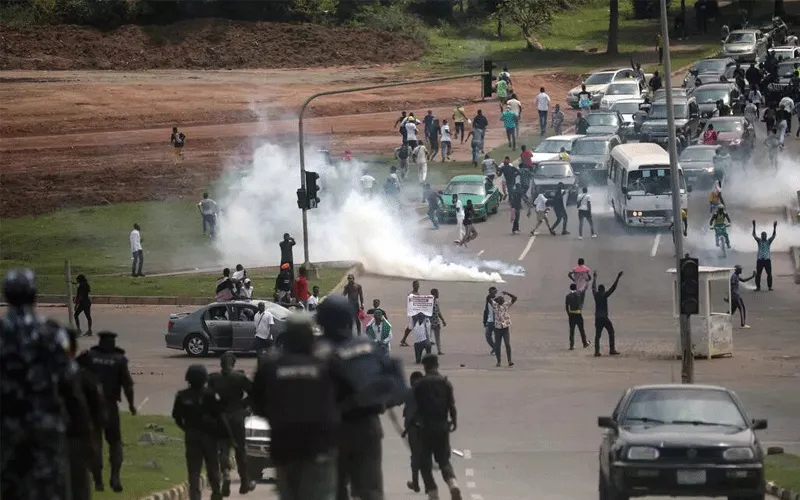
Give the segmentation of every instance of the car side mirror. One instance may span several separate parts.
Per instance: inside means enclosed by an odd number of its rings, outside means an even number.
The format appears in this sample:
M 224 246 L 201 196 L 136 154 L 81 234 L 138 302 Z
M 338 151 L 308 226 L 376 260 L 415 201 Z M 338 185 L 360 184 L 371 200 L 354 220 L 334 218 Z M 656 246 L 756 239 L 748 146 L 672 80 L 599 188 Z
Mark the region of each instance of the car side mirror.
M 768 428 L 768 420 L 766 419 L 753 419 L 752 424 L 753 431 L 754 430 L 764 430 Z
M 598 427 L 608 429 L 616 429 L 617 427 L 616 423 L 612 417 L 606 416 L 598 417 Z
M 628 190 L 627 187 L 622 187 L 621 190 L 622 193 L 626 195 L 628 194 Z

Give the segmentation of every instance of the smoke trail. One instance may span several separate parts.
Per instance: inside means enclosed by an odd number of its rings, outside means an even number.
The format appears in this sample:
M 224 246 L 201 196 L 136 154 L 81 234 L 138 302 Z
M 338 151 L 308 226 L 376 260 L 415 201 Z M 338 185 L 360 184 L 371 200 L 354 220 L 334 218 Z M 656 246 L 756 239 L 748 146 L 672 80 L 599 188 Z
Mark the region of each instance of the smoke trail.
M 320 208 L 309 211 L 309 253 L 312 261 L 360 261 L 367 272 L 391 276 L 444 281 L 503 282 L 500 271 L 518 275 L 525 269 L 494 262 L 463 262 L 463 258 L 447 259 L 439 252 L 422 242 L 417 230 L 415 217 L 405 217 L 388 206 L 380 196 L 368 200 L 354 188 L 364 166 L 357 161 L 329 165 L 313 147 L 307 147 L 307 169 L 320 174 Z M 303 252 L 299 239 L 302 233 L 301 218 L 296 202 L 296 190 L 299 185 L 299 158 L 295 148 L 288 149 L 274 144 L 264 144 L 254 151 L 252 166 L 239 166 L 230 170 L 226 180 L 225 192 L 220 198 L 219 236 L 215 241 L 215 246 L 226 262 L 239 262 L 262 266 L 278 262 L 280 257 L 278 243 L 286 232 L 297 237 L 296 260 L 300 260 Z M 381 191 L 380 178 L 375 190 Z

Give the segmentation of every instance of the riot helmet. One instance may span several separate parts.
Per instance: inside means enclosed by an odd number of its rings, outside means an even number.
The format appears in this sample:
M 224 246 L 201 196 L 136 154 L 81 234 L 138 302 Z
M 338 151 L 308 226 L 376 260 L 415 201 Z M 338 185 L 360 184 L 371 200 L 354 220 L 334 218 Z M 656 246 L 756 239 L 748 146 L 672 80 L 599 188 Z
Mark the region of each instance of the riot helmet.
M 35 274 L 31 269 L 23 268 L 9 270 L 4 279 L 3 284 L 3 292 L 6 302 L 13 307 L 23 307 L 32 305 L 36 302 L 37 292 L 35 281 Z

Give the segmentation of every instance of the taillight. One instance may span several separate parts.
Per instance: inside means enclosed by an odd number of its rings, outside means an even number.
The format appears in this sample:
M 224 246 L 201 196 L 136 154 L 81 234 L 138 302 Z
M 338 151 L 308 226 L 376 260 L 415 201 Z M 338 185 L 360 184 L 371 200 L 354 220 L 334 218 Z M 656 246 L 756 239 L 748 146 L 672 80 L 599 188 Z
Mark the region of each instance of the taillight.
M 168 324 L 168 329 L 171 330 L 174 326 L 174 321 L 169 321 Z

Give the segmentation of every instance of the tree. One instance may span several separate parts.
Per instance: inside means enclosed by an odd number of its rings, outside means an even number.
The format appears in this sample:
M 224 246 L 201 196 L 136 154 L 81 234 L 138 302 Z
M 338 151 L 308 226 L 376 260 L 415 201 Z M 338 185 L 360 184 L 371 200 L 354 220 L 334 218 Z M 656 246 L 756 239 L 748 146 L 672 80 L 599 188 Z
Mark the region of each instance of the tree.
M 541 50 L 544 48 L 535 36 L 535 32 L 539 29 L 547 26 L 552 19 L 553 14 L 558 7 L 558 0 L 504 0 L 499 4 L 498 13 L 519 27 L 526 42 L 527 50 Z
M 610 16 L 609 19 L 609 28 L 608 41 L 606 53 L 612 55 L 617 55 L 619 52 L 618 42 L 619 22 L 619 0 L 610 0 L 609 7 Z

